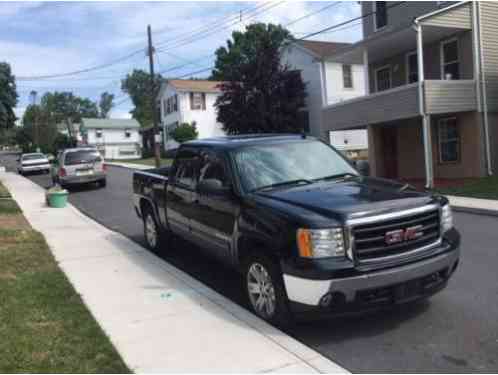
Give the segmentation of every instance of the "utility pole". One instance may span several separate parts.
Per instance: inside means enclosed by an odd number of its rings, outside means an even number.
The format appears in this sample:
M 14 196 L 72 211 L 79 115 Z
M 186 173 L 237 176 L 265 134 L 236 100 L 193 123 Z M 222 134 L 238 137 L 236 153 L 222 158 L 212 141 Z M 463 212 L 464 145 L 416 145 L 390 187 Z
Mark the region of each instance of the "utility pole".
M 154 146 L 155 162 L 156 168 L 160 168 L 160 144 L 158 140 L 159 136 L 159 130 L 156 112 L 155 84 L 154 65 L 153 55 L 154 51 L 152 44 L 151 28 L 149 24 L 147 27 L 148 41 L 148 52 L 150 72 L 150 80 L 151 78 L 150 87 L 151 105 L 153 125 L 153 133 L 154 135 L 153 140 Z
M 33 133 L 34 143 L 36 146 L 36 151 L 39 152 L 39 141 L 38 120 L 38 108 L 36 108 L 37 93 L 38 92 L 34 90 L 30 92 L 30 97 L 34 112 L 34 122 L 33 127 L 34 125 Z

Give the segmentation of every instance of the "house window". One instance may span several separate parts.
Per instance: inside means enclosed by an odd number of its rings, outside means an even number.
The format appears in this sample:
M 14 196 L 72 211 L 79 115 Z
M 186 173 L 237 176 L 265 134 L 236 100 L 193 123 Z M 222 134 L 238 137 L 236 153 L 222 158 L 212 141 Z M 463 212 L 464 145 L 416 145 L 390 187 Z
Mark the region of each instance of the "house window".
M 96 129 L 96 138 L 101 138 L 102 136 L 102 129 Z
M 125 138 L 130 138 L 131 136 L 131 131 L 129 129 L 125 129 Z
M 407 55 L 407 64 L 406 68 L 407 70 L 407 82 L 408 84 L 413 83 L 418 81 L 418 61 L 417 54 L 416 52 L 412 52 Z
M 203 110 L 206 108 L 205 101 L 205 93 L 191 92 L 190 95 L 190 99 L 191 109 L 194 110 Z
M 460 79 L 459 68 L 459 60 L 458 41 L 455 39 L 441 43 L 441 65 L 442 79 Z
M 381 29 L 387 25 L 387 2 L 385 1 L 375 1 L 374 4 L 375 26 L 375 30 L 377 30 Z
M 456 118 L 445 118 L 439 120 L 438 125 L 439 159 L 441 163 L 451 163 L 458 162 L 460 158 L 460 138 Z
M 353 84 L 352 69 L 351 65 L 344 65 L 343 63 L 342 67 L 343 79 L 343 87 L 346 88 L 353 88 Z
M 178 96 L 176 93 L 173 97 L 173 110 L 175 113 L 178 109 Z
M 385 66 L 387 67 L 382 67 L 376 70 L 375 73 L 376 87 L 376 91 L 382 91 L 387 90 L 391 88 L 391 71 L 390 66 Z

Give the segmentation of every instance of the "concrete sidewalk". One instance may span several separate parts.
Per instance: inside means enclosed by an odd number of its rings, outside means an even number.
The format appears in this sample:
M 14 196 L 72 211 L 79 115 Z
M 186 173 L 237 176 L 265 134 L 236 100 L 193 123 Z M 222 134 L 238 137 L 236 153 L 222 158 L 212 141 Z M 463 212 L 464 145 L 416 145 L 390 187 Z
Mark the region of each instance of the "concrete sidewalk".
M 481 199 L 465 197 L 455 196 L 447 196 L 454 211 L 468 212 L 471 213 L 498 216 L 498 200 L 486 199 Z
M 84 215 L 72 206 L 62 209 L 46 208 L 44 201 L 44 190 L 30 181 L 16 174 L 1 172 L 0 178 L 15 198 L 33 227 L 44 234 L 56 260 L 129 367 L 136 372 L 231 372 L 334 373 L 347 371 L 252 314 L 154 255 L 120 234 L 107 229 Z

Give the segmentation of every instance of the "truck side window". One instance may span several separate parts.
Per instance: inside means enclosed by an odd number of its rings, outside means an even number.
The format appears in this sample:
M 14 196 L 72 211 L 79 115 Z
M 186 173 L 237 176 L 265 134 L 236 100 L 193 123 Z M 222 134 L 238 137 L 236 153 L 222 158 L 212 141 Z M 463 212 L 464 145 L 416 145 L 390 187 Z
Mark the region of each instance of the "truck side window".
M 180 151 L 177 156 L 175 169 L 173 172 L 174 179 L 176 183 L 192 188 L 194 184 L 195 172 L 195 167 L 196 161 L 198 157 L 194 151 L 186 149 Z
M 201 154 L 201 164 L 200 168 L 199 181 L 206 179 L 215 179 L 221 181 L 223 186 L 229 186 L 229 181 L 226 174 L 223 159 L 221 158 L 215 153 L 209 151 Z

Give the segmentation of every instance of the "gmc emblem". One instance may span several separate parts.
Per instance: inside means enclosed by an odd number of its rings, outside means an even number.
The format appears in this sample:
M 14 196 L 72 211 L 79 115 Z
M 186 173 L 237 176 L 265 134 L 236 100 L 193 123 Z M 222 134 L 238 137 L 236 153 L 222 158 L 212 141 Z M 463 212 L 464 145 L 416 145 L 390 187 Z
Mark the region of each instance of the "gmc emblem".
M 390 231 L 385 233 L 384 239 L 386 244 L 390 245 L 406 241 L 414 240 L 419 238 L 424 235 L 422 231 L 423 225 L 416 225 L 418 226 L 407 227 L 409 228 Z

